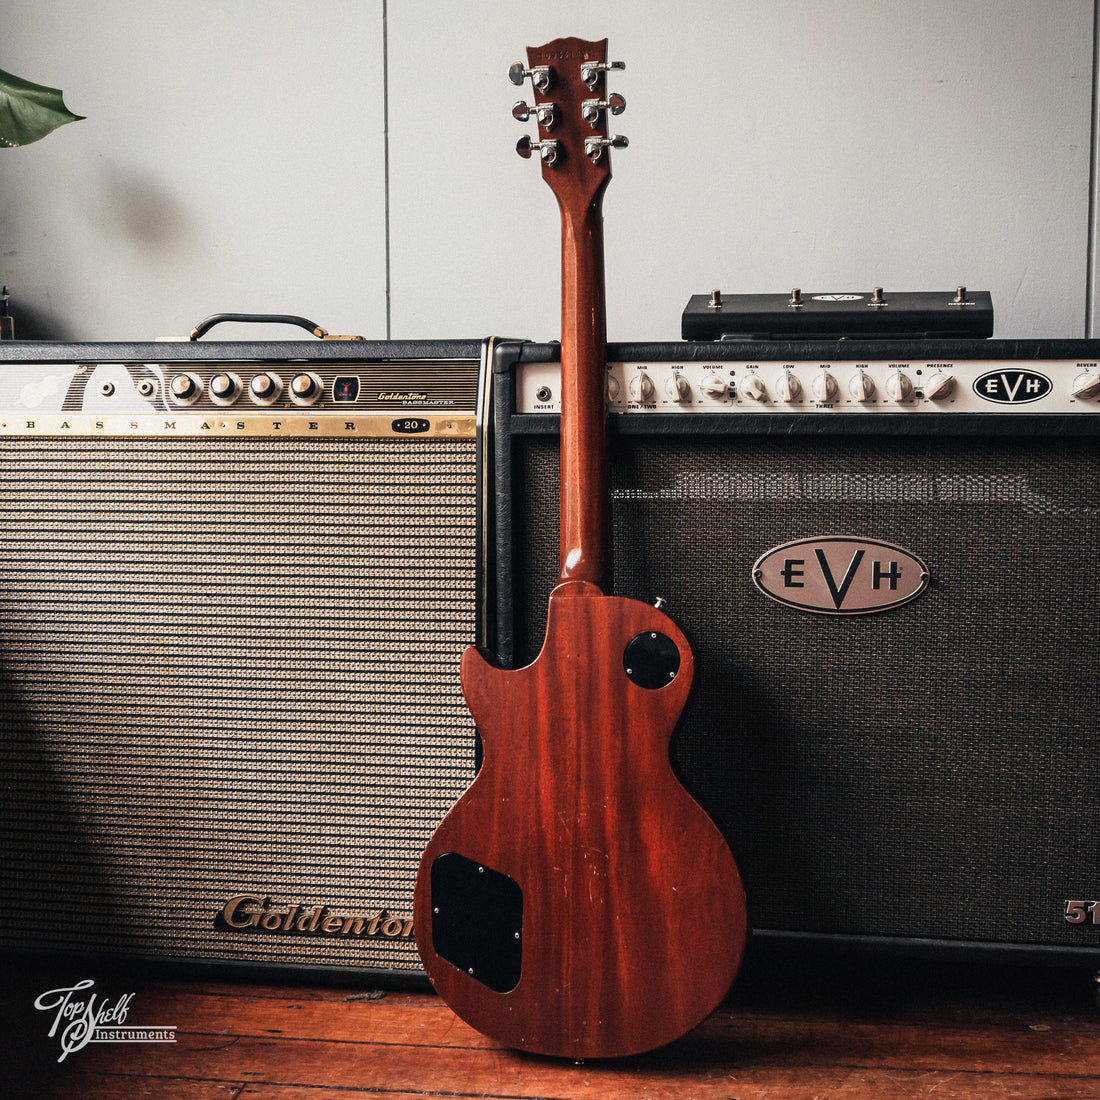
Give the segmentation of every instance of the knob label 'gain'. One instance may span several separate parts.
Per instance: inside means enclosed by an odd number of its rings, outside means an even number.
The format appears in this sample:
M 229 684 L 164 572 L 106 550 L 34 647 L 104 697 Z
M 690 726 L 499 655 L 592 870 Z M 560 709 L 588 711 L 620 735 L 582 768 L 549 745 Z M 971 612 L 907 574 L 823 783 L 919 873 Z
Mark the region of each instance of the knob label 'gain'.
M 818 614 L 841 615 L 865 614 L 892 609 L 919 596 L 929 584 L 929 572 L 923 561 L 905 549 L 885 542 L 836 536 L 826 536 L 787 543 L 766 552 L 753 565 L 753 580 L 763 593 L 781 603 Z

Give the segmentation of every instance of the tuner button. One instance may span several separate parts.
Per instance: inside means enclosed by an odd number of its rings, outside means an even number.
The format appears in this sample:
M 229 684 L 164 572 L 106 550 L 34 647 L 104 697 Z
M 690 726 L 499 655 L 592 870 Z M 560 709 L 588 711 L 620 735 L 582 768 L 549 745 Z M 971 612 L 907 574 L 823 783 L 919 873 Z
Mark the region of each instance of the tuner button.
M 767 393 L 765 385 L 757 376 L 753 375 L 746 379 L 741 386 L 741 394 L 754 401 L 761 402 L 767 399 Z
M 643 372 L 630 379 L 628 389 L 631 399 L 638 403 L 648 403 L 653 400 L 655 392 L 654 384 L 649 375 Z
M 602 159 L 604 148 L 611 147 L 617 149 L 626 148 L 630 143 L 624 135 L 615 135 L 609 138 L 591 137 L 585 139 L 585 152 L 591 161 L 597 163 Z
M 727 397 L 729 390 L 729 386 L 728 382 L 717 374 L 711 374 L 704 377 L 700 384 L 701 391 L 708 397 L 717 400 Z
M 602 110 L 608 110 L 614 117 L 622 114 L 626 107 L 626 102 L 624 96 L 617 94 L 612 94 L 605 100 L 594 99 L 582 101 L 582 118 L 593 127 L 598 126 Z
M 796 401 L 801 393 L 802 387 L 798 377 L 785 370 L 776 383 L 776 393 L 779 400 L 788 403 Z
M 524 135 L 517 141 L 516 148 L 517 153 L 525 159 L 530 159 L 533 151 L 538 150 L 541 158 L 548 166 L 552 166 L 557 158 L 558 141 L 554 140 L 548 140 L 541 142 L 533 141 L 528 135 Z
M 549 86 L 551 81 L 550 66 L 542 66 L 528 69 L 520 62 L 516 62 L 509 67 L 508 74 L 510 81 L 517 86 L 521 86 L 525 78 L 531 77 L 533 86 L 544 92 Z
M 529 108 L 525 101 L 520 100 L 513 105 L 512 114 L 515 119 L 522 122 L 526 122 L 534 115 L 539 125 L 548 130 L 554 126 L 556 119 L 556 104 L 550 103 L 536 104 L 533 108 Z
M 913 396 L 913 387 L 909 377 L 900 371 L 896 371 L 887 378 L 886 389 L 888 396 L 898 404 L 907 401 Z
M 863 371 L 859 372 L 851 377 L 849 384 L 849 391 L 854 399 L 862 403 L 871 400 L 875 392 L 875 384 L 873 379 Z
M 955 381 L 953 377 L 944 373 L 938 372 L 930 376 L 924 387 L 925 396 L 932 400 L 941 400 L 949 396 L 954 389 Z M 1100 379 L 1097 384 L 1100 386 Z
M 1100 375 L 1086 371 L 1076 376 L 1071 385 L 1071 395 L 1076 398 L 1083 399 L 1089 399 L 1097 395 L 1100 390 Z
M 814 378 L 811 386 L 814 399 L 819 403 L 829 403 L 835 400 L 838 390 L 836 379 L 830 373 L 824 372 Z
M 201 392 L 201 382 L 191 374 L 180 374 L 172 378 L 169 388 L 172 397 L 177 403 L 188 404 L 197 400 Z
M 598 82 L 601 72 L 612 70 L 625 70 L 625 63 L 620 61 L 614 62 L 584 62 L 581 67 L 581 79 L 590 88 L 594 88 Z
M 282 382 L 278 377 L 268 372 L 254 376 L 251 380 L 249 386 L 250 397 L 259 404 L 269 404 L 277 400 L 282 391 Z
M 239 393 L 240 385 L 239 380 L 229 373 L 220 373 L 212 378 L 209 384 L 211 398 L 217 403 L 224 404 L 229 404 L 236 400 Z
M 673 374 L 665 381 L 665 390 L 669 397 L 678 403 L 686 401 L 690 396 L 690 386 L 687 380 L 681 374 Z

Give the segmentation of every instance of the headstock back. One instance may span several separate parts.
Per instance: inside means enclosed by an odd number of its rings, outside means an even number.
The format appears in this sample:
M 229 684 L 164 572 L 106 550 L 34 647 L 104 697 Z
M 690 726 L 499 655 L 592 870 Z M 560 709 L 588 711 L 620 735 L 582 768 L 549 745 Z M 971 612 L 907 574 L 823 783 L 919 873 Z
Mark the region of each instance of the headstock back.
M 607 39 L 591 42 L 570 37 L 527 49 L 527 67 L 518 62 L 510 67 L 509 76 L 514 84 L 521 85 L 530 77 L 535 99 L 531 108 L 522 99 L 513 106 L 513 116 L 523 122 L 533 118 L 538 123 L 538 140 L 525 135 L 517 144 L 517 153 L 527 158 L 537 151 L 541 159 L 543 176 L 564 210 L 583 211 L 593 200 L 610 177 L 610 149 L 626 147 L 626 137 L 609 135 L 607 115 L 619 115 L 625 108 L 625 100 L 619 95 L 606 93 L 607 71 L 626 68 L 622 62 L 606 62 Z

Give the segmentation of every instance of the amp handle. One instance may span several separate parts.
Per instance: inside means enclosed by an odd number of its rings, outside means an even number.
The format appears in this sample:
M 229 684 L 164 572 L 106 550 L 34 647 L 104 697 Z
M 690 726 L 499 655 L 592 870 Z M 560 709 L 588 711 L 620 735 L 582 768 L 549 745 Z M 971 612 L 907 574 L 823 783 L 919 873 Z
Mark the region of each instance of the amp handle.
M 215 326 L 224 322 L 290 324 L 302 327 L 322 340 L 364 340 L 363 336 L 345 335 L 333 335 L 313 321 L 303 317 L 293 315 L 267 314 L 223 313 L 209 316 L 194 327 L 187 340 L 196 341 Z

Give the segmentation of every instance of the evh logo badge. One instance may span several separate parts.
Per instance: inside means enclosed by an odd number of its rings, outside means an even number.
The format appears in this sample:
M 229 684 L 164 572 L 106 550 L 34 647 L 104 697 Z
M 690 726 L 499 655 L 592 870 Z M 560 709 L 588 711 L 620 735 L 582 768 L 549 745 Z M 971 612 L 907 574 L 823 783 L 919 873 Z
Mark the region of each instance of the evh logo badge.
M 974 383 L 973 388 L 977 396 L 985 400 L 1003 404 L 1021 404 L 1036 401 L 1048 395 L 1052 390 L 1053 384 L 1046 376 L 1035 371 L 1017 368 L 1001 368 L 983 373 Z
M 926 589 L 930 578 L 925 563 L 909 551 L 889 543 L 838 536 L 826 536 L 795 541 L 772 549 L 759 558 L 753 568 L 754 582 L 768 596 L 784 604 L 815 613 L 833 615 L 857 615 L 889 610 L 914 599 Z

